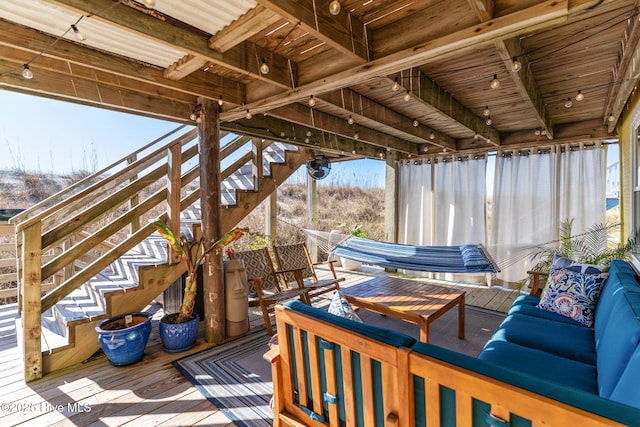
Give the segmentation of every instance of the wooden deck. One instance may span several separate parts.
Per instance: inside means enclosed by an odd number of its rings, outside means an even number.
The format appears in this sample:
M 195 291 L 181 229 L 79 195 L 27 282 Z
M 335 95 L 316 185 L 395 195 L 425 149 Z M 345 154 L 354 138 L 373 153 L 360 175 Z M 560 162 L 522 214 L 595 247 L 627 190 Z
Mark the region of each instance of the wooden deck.
M 170 363 L 187 355 L 207 349 L 212 346 L 199 340 L 197 346 L 188 352 L 173 355 L 162 351 L 155 327 L 143 360 L 129 367 L 112 367 L 103 355 L 95 356 L 84 364 L 48 376 L 36 382 L 25 384 L 23 379 L 21 355 L 18 350 L 14 325 L 15 306 L 0 309 L 0 397 L 0 425 L 41 426 L 111 426 L 134 425 L 180 426 L 191 425 L 225 426 L 234 424 L 212 404 L 187 380 Z M 478 285 L 462 285 L 449 282 L 435 281 L 439 284 L 466 289 L 466 304 L 484 307 L 493 310 L 505 311 L 519 292 Z M 355 272 L 340 271 L 346 278 L 343 288 L 385 273 L 380 269 L 363 267 L 363 271 Z M 251 328 L 261 328 L 263 324 L 259 310 L 253 308 L 250 315 Z M 163 313 L 160 305 L 154 303 L 148 307 L 157 322 Z M 322 305 L 324 301 L 316 301 L 313 305 Z

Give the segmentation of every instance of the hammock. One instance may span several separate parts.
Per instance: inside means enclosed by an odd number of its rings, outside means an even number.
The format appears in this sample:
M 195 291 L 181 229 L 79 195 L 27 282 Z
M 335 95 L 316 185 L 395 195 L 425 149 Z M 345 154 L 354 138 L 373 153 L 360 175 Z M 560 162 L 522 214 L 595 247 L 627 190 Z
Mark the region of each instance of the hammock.
M 420 271 L 448 273 L 496 273 L 501 271 L 482 245 L 440 246 L 417 246 L 376 241 L 352 236 L 337 244 L 332 251 L 333 255 L 384 267 Z

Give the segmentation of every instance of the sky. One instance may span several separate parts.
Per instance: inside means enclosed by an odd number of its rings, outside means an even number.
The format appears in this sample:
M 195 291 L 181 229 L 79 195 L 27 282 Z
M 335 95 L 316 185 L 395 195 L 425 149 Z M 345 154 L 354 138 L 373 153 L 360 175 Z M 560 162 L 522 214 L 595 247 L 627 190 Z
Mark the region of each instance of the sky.
M 118 112 L 4 90 L 0 90 L 0 170 L 16 170 L 45 173 L 64 174 L 82 170 L 91 172 L 99 170 L 118 160 L 125 157 L 136 149 L 178 127 L 177 123 Z M 352 184 L 367 187 L 384 187 L 384 161 L 368 159 L 356 161 L 335 163 L 329 176 L 322 183 Z M 306 172 L 302 169 L 292 180 L 301 181 Z

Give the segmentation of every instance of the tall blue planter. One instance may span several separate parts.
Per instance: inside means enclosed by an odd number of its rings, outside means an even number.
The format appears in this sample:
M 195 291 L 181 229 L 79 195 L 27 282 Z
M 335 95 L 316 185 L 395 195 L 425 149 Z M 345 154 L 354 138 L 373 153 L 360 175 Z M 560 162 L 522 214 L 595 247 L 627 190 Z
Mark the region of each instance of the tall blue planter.
M 153 315 L 143 312 L 135 312 L 121 315 L 105 320 L 98 324 L 95 329 L 98 334 L 98 340 L 103 351 L 111 363 L 116 366 L 125 366 L 136 362 L 142 359 L 150 334 L 152 327 L 151 319 Z M 131 315 L 133 326 L 125 327 L 126 315 Z
M 171 316 L 176 316 L 177 313 L 165 315 L 160 321 L 159 326 L 159 333 L 163 348 L 167 352 L 172 353 L 176 353 L 188 350 L 194 346 L 197 338 L 200 318 L 197 313 L 193 313 L 194 318 L 188 322 L 180 323 L 167 323 L 166 320 Z

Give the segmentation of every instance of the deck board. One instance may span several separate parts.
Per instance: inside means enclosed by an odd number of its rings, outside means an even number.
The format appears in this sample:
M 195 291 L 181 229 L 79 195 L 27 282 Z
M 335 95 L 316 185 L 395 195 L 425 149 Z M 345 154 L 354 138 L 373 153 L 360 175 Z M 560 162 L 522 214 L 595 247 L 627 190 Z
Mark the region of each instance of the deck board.
M 20 411 L 0 410 L 0 425 L 40 426 L 44 425 L 63 426 L 182 425 L 205 425 L 230 426 L 235 425 L 172 366 L 172 361 L 212 347 L 201 339 L 191 351 L 178 354 L 170 354 L 162 351 L 155 327 L 142 361 L 128 367 L 114 367 L 101 355 L 93 357 L 84 363 L 49 375 L 28 385 L 24 383 L 22 372 L 23 368 L 11 317 L 15 315 L 15 306 L 0 308 L 0 322 L 3 326 L 0 338 L 0 397 L 0 404 L 13 404 L 13 410 L 20 405 L 28 409 Z M 519 293 L 499 288 L 440 281 L 432 281 L 437 284 L 465 290 L 467 305 L 477 305 L 494 310 L 505 311 Z M 360 271 L 352 272 L 341 270 L 339 274 L 347 279 L 340 286 L 344 288 L 386 273 L 380 269 L 364 267 Z M 263 327 L 262 318 L 258 308 L 250 308 L 251 330 Z M 77 403 L 90 405 L 91 411 L 69 411 L 67 405 Z M 327 305 L 332 295 L 325 294 L 313 301 L 315 306 Z M 151 305 L 147 311 L 155 311 L 153 321 L 157 322 L 163 313 L 156 305 Z M 321 279 L 329 274 L 328 270 L 319 269 L 318 273 Z M 51 405 L 61 405 L 66 410 L 59 412 Z

